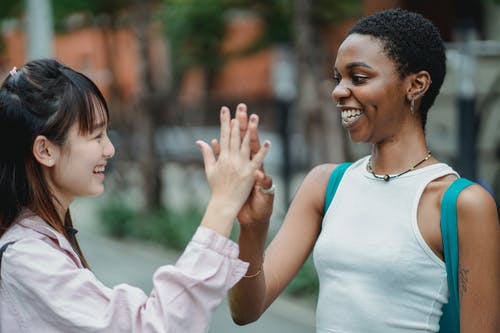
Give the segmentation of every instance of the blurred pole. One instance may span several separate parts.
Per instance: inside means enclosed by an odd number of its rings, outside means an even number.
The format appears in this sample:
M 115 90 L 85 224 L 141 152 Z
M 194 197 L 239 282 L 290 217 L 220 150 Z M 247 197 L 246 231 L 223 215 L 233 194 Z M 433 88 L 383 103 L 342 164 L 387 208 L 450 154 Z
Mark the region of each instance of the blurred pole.
M 297 94 L 296 82 L 295 63 L 292 53 L 289 47 L 281 45 L 276 48 L 276 54 L 272 69 L 272 84 L 276 99 L 277 120 L 279 128 L 278 129 L 281 138 L 282 146 L 282 174 L 284 186 L 284 199 L 285 207 L 288 207 L 290 200 L 290 185 L 292 169 L 291 163 L 290 144 L 289 121 L 289 115 L 291 110 L 291 106 Z
M 51 3 L 50 0 L 26 0 L 27 49 L 27 56 L 28 60 L 53 57 L 53 24 Z
M 458 67 L 459 87 L 458 106 L 459 114 L 458 161 L 458 171 L 462 176 L 475 181 L 477 176 L 476 165 L 477 161 L 476 126 L 476 95 L 475 82 L 476 60 L 470 43 L 475 37 L 475 33 L 474 28 L 469 24 L 465 23 L 458 29 L 461 36 L 460 47 L 460 66 Z

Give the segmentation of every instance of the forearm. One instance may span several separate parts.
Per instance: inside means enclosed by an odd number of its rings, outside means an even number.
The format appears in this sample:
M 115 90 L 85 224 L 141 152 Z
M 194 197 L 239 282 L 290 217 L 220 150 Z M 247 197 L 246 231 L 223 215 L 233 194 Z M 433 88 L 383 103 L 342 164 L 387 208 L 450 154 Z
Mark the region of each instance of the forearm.
M 240 225 L 240 232 L 238 241 L 240 248 L 240 259 L 250 263 L 249 269 L 246 274 L 247 277 L 243 277 L 229 292 L 229 300 L 232 318 L 236 324 L 243 325 L 252 322 L 258 319 L 264 310 L 266 295 L 266 279 L 264 269 L 264 253 L 267 234 L 269 223 L 256 223 Z
M 7 310 L 6 315 L 9 320 L 0 319 L 0 332 L 20 332 L 27 322 L 17 319 L 31 317 L 29 327 L 37 327 L 39 332 L 153 332 L 162 333 L 183 332 L 196 333 L 206 332 L 213 313 L 225 296 L 228 289 L 234 285 L 245 273 L 248 265 L 238 259 L 238 246 L 233 242 L 205 228 L 198 228 L 192 239 L 175 265 L 162 266 L 156 272 L 153 278 L 153 289 L 149 297 L 140 289 L 124 284 L 109 288 L 103 285 L 89 270 L 79 267 L 73 260 L 75 255 L 54 246 L 46 239 L 25 238 L 18 241 L 8 249 L 13 251 L 2 259 L 2 288 L 9 294 L 16 297 L 0 298 L 0 307 Z M 38 314 L 32 317 L 27 314 Z

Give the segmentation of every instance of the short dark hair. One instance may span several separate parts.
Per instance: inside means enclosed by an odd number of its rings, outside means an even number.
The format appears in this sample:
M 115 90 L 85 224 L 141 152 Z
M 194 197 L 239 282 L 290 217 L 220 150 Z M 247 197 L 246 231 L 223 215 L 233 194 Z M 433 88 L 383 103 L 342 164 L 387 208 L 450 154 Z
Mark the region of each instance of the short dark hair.
M 420 109 L 422 124 L 424 130 L 427 120 L 427 115 L 437 96 L 443 83 L 446 72 L 446 57 L 444 44 L 439 32 L 432 22 L 419 14 L 401 9 L 389 9 L 360 19 L 349 31 L 348 35 L 355 34 L 369 35 L 379 39 L 382 43 L 387 56 L 396 63 L 399 76 L 403 78 L 412 73 L 416 73 L 422 70 L 427 71 L 430 75 L 432 82 L 427 92 L 422 98 Z

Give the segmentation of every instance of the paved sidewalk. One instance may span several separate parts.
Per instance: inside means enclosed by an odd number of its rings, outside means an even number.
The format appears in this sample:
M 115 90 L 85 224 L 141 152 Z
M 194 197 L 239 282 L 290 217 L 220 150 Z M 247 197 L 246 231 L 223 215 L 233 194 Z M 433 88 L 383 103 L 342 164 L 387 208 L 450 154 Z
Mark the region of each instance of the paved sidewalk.
M 153 273 L 159 266 L 174 263 L 178 256 L 178 252 L 166 250 L 159 245 L 131 240 L 115 240 L 104 235 L 98 225 L 95 213 L 96 198 L 86 198 L 75 201 L 71 207 L 75 227 L 79 230 L 79 238 L 82 249 L 94 272 L 105 285 L 113 286 L 123 282 L 141 288 L 147 293 L 151 290 Z M 314 305 L 307 301 L 298 300 L 280 296 L 259 320 L 255 323 L 241 327 L 234 324 L 230 317 L 227 302 L 223 302 L 214 315 L 209 333 L 248 333 L 252 332 L 267 333 L 314 333 Z

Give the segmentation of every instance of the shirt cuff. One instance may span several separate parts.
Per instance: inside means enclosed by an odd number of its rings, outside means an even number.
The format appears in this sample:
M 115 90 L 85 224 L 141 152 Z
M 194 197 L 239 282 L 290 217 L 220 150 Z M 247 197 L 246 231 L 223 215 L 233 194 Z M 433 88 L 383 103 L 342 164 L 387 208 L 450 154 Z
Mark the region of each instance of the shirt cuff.
M 199 226 L 196 231 L 191 241 L 205 247 L 209 248 L 222 255 L 233 259 L 238 258 L 239 254 L 239 245 L 233 241 L 206 227 Z

